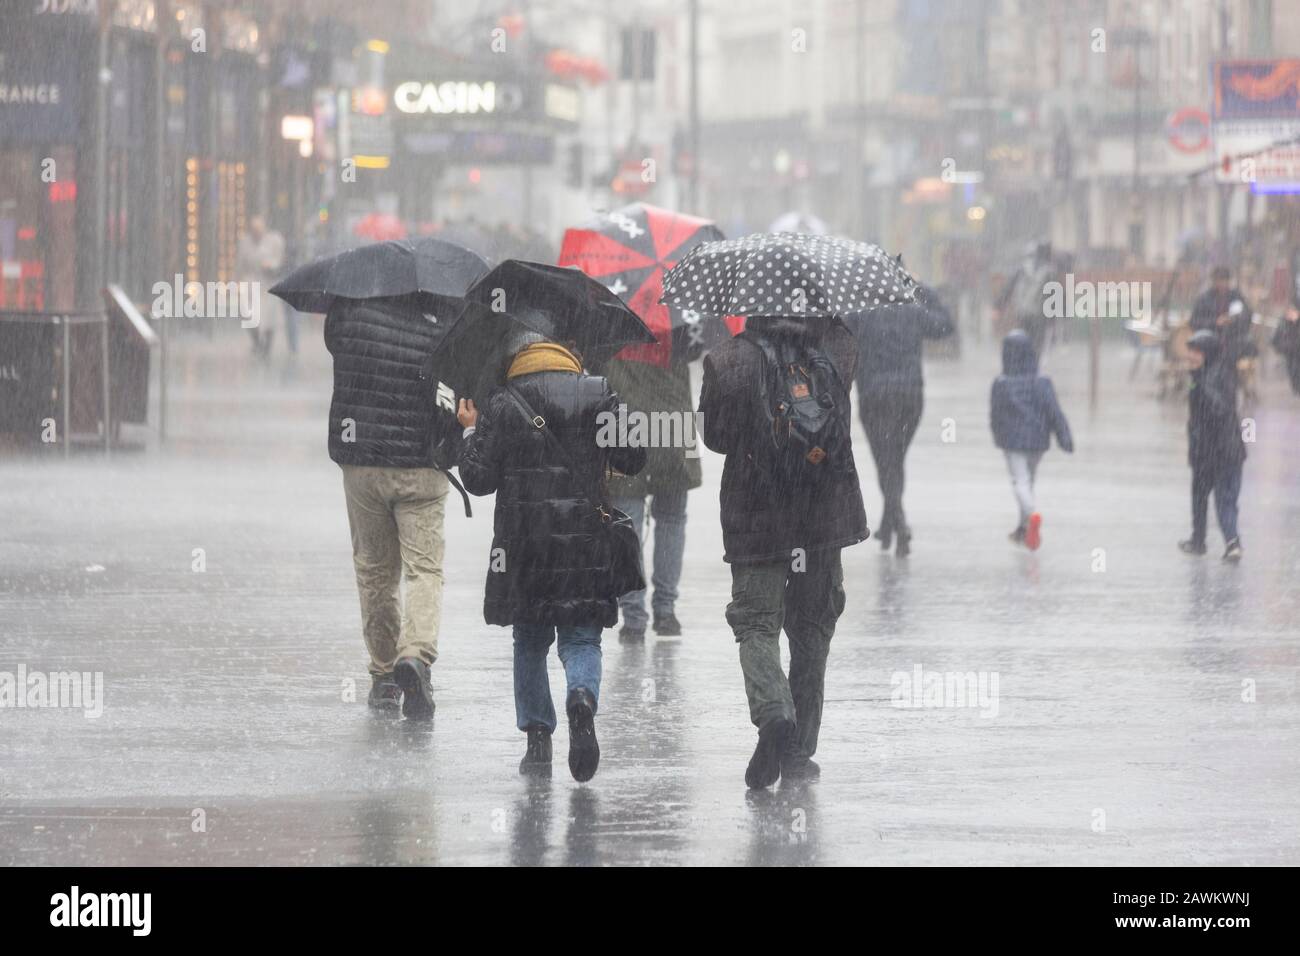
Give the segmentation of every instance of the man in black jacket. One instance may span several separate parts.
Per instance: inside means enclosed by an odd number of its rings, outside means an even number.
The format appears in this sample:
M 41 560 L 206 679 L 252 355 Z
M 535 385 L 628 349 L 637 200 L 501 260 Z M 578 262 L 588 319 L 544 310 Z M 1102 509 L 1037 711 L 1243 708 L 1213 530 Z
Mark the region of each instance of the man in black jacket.
M 1246 452 L 1236 405 L 1236 378 L 1220 339 L 1213 330 L 1201 329 L 1188 340 L 1189 353 L 1194 363 L 1193 382 L 1189 395 L 1189 462 L 1193 473 L 1192 496 L 1193 530 L 1191 539 L 1180 542 L 1179 548 L 1187 554 L 1202 555 L 1206 553 L 1207 515 L 1210 493 L 1214 493 L 1216 513 L 1226 544 L 1223 560 L 1236 563 L 1243 555 L 1237 528 L 1239 495 Z
M 370 707 L 384 712 L 400 708 L 409 719 L 429 720 L 434 712 L 430 667 L 437 658 L 443 587 L 444 513 L 449 481 L 444 465 L 454 463 L 459 441 L 453 398 L 420 376 L 422 363 L 442 334 L 438 322 L 414 296 L 364 301 L 339 300 L 325 318 L 325 342 L 333 358 L 334 389 L 329 416 L 329 454 L 342 468 L 365 641 L 370 655 Z M 406 584 L 404 607 L 399 585 Z
M 856 329 L 862 357 L 857 371 L 858 411 L 871 449 L 884 502 L 883 515 L 875 536 L 886 551 L 896 536 L 896 554 L 902 558 L 910 552 L 911 531 L 903 510 L 904 460 L 920 421 L 924 404 L 924 385 L 922 362 L 924 339 L 942 339 L 955 331 L 951 315 L 930 289 L 919 288 L 915 302 L 871 310 L 861 315 Z
M 1218 266 L 1211 273 L 1211 285 L 1194 302 L 1189 324 L 1194 331 L 1209 330 L 1218 334 L 1223 350 L 1223 360 L 1232 367 L 1235 382 L 1236 363 L 1240 358 L 1254 354 L 1254 347 L 1250 337 L 1252 321 L 1252 311 L 1240 291 L 1231 285 L 1231 272 L 1227 267 Z
M 701 400 L 705 445 L 726 456 L 721 488 L 721 517 L 726 561 L 732 569 L 732 599 L 725 614 L 737 641 L 752 723 L 759 729 L 759 741 L 745 776 L 750 788 L 768 787 L 780 777 L 814 777 L 820 768 L 810 759 L 816 751 L 823 706 L 825 673 L 830 641 L 845 604 L 840 549 L 866 539 L 869 533 L 859 483 L 849 448 L 845 468 L 816 487 L 784 487 L 764 471 L 759 443 L 770 425 L 769 410 L 762 406 L 763 383 L 770 370 L 753 335 L 805 353 L 816 348 L 833 363 L 843 387 L 834 411 L 843 416 L 846 433 L 849 417 L 848 386 L 853 380 L 858 355 L 854 337 L 837 318 L 751 318 L 744 336 L 725 341 L 705 358 Z M 790 643 L 789 677 L 781 668 L 779 638 L 783 625 Z

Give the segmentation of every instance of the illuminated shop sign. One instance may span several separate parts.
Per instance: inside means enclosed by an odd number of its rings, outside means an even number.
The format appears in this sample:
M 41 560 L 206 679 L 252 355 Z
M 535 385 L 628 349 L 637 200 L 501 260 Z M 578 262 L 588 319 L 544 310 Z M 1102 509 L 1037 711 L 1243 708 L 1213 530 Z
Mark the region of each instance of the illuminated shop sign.
M 480 82 L 459 81 L 429 82 L 409 81 L 399 84 L 394 91 L 394 103 L 398 110 L 407 114 L 452 114 L 461 115 L 507 113 L 519 111 L 523 104 L 523 93 L 519 86 L 489 81 Z

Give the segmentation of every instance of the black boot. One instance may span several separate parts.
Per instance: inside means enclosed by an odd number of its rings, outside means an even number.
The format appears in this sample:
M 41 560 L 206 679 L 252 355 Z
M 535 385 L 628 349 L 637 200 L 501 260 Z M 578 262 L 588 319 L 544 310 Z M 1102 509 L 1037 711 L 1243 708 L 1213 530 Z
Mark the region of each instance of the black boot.
M 593 777 L 598 767 L 600 752 L 594 725 L 596 703 L 590 692 L 582 688 L 576 688 L 567 696 L 566 709 L 569 721 L 570 748 L 569 753 L 569 767 L 575 780 L 584 783 Z
M 433 720 L 435 706 L 431 685 L 430 666 L 418 658 L 406 657 L 398 660 L 394 669 L 394 676 L 403 693 L 402 712 L 407 719 L 424 721 Z
M 812 780 L 820 777 L 820 767 L 817 763 L 804 753 L 798 741 L 798 733 L 792 733 L 789 738 L 789 742 L 780 760 L 780 773 L 783 781 L 804 780 Z
M 776 783 L 780 776 L 781 768 L 780 757 L 785 752 L 795 728 L 794 722 L 781 718 L 767 722 L 759 731 L 759 740 L 745 774 L 746 784 L 752 789 L 762 789 Z
M 644 643 L 645 639 L 645 627 L 634 627 L 626 624 L 621 627 L 618 636 L 620 643 L 627 643 L 631 644 Z
M 897 557 L 907 557 L 910 553 L 910 546 L 911 534 L 910 529 L 906 529 L 898 531 L 895 553 Z
M 394 678 L 393 672 L 380 675 L 372 675 L 372 685 L 368 697 L 368 705 L 371 709 L 388 714 L 396 714 L 400 707 L 402 693 Z
M 653 628 L 658 635 L 663 636 L 681 636 L 682 632 L 681 625 L 673 612 L 669 612 L 663 615 L 655 614 L 653 622 Z
M 551 773 L 552 761 L 552 733 L 546 726 L 534 725 L 527 728 L 527 747 L 526 752 L 519 765 L 519 773 L 524 774 L 549 777 Z

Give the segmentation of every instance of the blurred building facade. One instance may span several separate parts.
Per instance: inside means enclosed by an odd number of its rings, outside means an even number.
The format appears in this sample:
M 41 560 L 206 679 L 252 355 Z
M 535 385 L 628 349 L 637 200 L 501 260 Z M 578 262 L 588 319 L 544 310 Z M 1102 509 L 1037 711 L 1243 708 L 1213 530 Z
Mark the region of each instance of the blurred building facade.
M 256 213 L 286 236 L 290 264 L 370 237 L 444 230 L 493 254 L 552 255 L 563 228 L 618 204 L 641 200 L 711 216 L 730 235 L 762 230 L 790 212 L 837 232 L 880 241 L 931 281 L 967 282 L 1007 265 L 1031 239 L 1050 238 L 1058 249 L 1096 267 L 1169 266 L 1195 254 L 1225 261 L 1271 232 L 1295 238 L 1294 195 L 1224 178 L 1210 130 L 1215 98 L 1212 62 L 1300 56 L 1300 20 L 1284 0 L 697 0 L 519 0 L 369 0 L 55 0 L 3 6 L 0 64 L 0 308 L 69 308 L 97 301 L 97 288 L 114 280 L 143 303 L 155 281 L 234 279 L 235 243 Z

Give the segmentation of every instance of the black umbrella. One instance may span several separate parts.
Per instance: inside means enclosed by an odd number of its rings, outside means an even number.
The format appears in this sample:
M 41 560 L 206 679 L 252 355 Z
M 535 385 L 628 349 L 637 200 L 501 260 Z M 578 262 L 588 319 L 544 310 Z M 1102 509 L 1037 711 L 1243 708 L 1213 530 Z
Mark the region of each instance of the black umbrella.
M 489 264 L 476 253 L 450 242 L 426 237 L 380 242 L 356 248 L 306 264 L 277 282 L 269 291 L 300 311 L 326 313 L 337 298 L 360 300 L 389 297 L 416 293 L 426 298 L 439 311 L 460 307 L 458 301 L 469 286 L 489 271 Z
M 821 235 L 785 234 L 757 234 L 739 239 L 705 243 L 695 248 L 665 275 L 663 303 L 715 315 L 757 315 L 818 316 L 839 315 L 912 300 L 916 283 L 899 262 L 875 245 Z
M 478 399 L 499 382 L 504 356 L 502 344 L 512 330 L 529 329 L 560 343 L 573 343 L 588 369 L 598 369 L 627 344 L 654 342 L 654 336 L 635 313 L 603 284 L 574 269 L 512 259 L 504 261 L 472 286 L 465 294 L 465 306 L 426 365 L 426 374 L 450 386 L 456 393 Z

